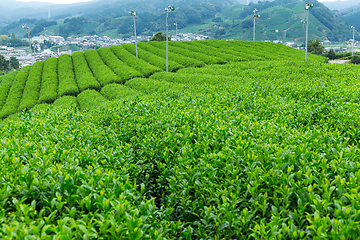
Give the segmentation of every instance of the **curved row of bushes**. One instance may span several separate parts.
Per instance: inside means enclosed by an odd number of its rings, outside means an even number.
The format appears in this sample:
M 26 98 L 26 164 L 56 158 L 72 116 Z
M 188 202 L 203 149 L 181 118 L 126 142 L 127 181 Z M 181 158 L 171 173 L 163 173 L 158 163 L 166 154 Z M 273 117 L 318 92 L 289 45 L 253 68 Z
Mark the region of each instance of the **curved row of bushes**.
M 2 80 L 0 84 L 0 111 L 1 109 L 5 103 L 8 95 L 8 93 L 12 85 L 13 81 L 16 76 L 17 72 L 13 72 L 9 74 L 8 74 L 2 78 Z
M 84 91 L 77 96 L 77 100 L 82 111 L 87 111 L 95 108 L 98 107 L 106 102 L 110 101 L 109 100 L 98 92 L 98 91 L 91 89 L 87 89 L 89 90 Z
M 81 52 L 77 52 L 72 55 L 75 77 L 78 87 L 81 92 L 87 89 L 94 89 L 99 90 L 101 87 L 100 83 L 97 81 L 89 67 L 84 55 L 85 54 Z
M 178 63 L 185 67 L 200 67 L 205 65 L 205 63 L 196 59 L 187 57 L 183 55 L 181 55 L 174 53 L 170 53 L 172 54 L 168 54 L 168 57 L 169 61 L 173 61 Z M 147 43 L 142 42 L 138 44 L 138 47 L 143 49 L 149 52 L 159 56 L 163 58 L 164 59 L 166 59 L 166 48 L 159 48 L 152 45 L 151 42 Z
M 8 116 L 17 112 L 23 93 L 26 83 L 30 68 L 31 67 L 26 67 L 19 71 L 14 80 L 12 84 L 5 103 L 0 113 L 0 118 L 4 118 Z
M 44 64 L 42 78 L 41 86 L 40 90 L 39 103 L 50 103 L 54 101 L 57 98 L 58 94 L 58 83 L 59 85 L 57 72 L 58 66 L 58 59 L 53 57 L 48 59 L 47 59 Z
M 108 99 L 110 100 L 119 99 L 130 96 L 141 95 L 141 92 L 137 91 L 123 85 L 117 84 L 110 84 L 102 88 L 101 93 L 104 96 Z
M 59 83 L 58 96 L 61 97 L 65 95 L 75 95 L 79 93 L 79 89 L 76 83 L 73 64 L 73 61 L 70 55 L 65 54 L 60 56 L 59 55 L 58 73 L 59 79 Z
M 221 64 L 225 63 L 225 61 L 219 58 L 212 56 L 207 55 L 203 53 L 193 51 L 180 47 L 177 42 L 169 42 L 169 53 L 172 54 L 181 55 L 189 58 L 196 59 L 207 64 Z M 166 43 L 164 42 L 160 42 L 153 41 L 148 43 L 160 49 L 165 49 L 166 47 Z
M 29 73 L 29 74 L 20 104 L 18 110 L 27 109 L 28 109 L 35 106 L 38 102 L 40 90 L 41 83 L 41 79 L 44 63 L 43 61 L 39 61 L 34 64 Z
M 111 81 L 115 82 L 124 83 L 125 81 L 134 77 L 138 77 L 142 76 L 142 74 L 130 67 L 125 63 L 117 58 L 113 52 L 108 48 L 103 47 L 103 48 L 98 49 L 98 53 L 103 61 L 118 77 L 117 81 Z M 107 83 L 112 83 L 109 80 Z
M 105 64 L 95 49 L 88 49 L 84 54 L 84 55 L 91 70 L 93 74 L 100 83 L 102 87 L 109 83 L 118 82 L 122 82 L 121 78 L 118 76 L 107 66 Z
M 161 71 L 161 69 L 160 68 L 150 64 L 144 60 L 139 58 L 137 58 L 123 47 L 121 46 L 115 45 L 110 47 L 110 49 L 116 56 L 119 59 L 123 62 L 127 64 L 127 65 L 141 73 L 144 77 L 147 77 L 155 73 Z
M 166 62 L 164 58 L 160 57 L 155 54 L 149 52 L 139 47 L 138 50 L 138 57 L 155 66 L 163 70 L 164 72 L 166 69 Z M 169 67 L 168 65 L 169 71 L 175 71 L 182 68 L 184 67 L 182 65 L 177 63 L 178 62 L 170 61 L 169 59 Z M 123 47 L 132 54 L 135 55 L 136 53 L 135 49 L 132 44 L 125 44 L 121 46 Z M 140 45 L 141 46 L 140 42 L 138 45 L 139 46 Z

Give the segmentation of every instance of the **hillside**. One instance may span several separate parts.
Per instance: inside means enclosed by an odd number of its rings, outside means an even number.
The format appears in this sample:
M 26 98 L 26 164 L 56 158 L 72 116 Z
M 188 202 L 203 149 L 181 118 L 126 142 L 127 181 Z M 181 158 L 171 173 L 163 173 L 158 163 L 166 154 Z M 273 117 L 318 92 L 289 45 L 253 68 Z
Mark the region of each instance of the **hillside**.
M 163 53 L 164 43 L 139 43 L 139 61 L 133 56 L 134 46 L 114 47 L 48 60 L 9 76 L 0 83 L 0 90 L 10 89 L 5 102 L 1 97 L 2 113 L 11 106 L 36 106 L 0 121 L 0 163 L 1 167 L 0 200 L 0 238 L 29 239 L 270 239 L 358 239 L 360 235 L 359 198 L 360 166 L 359 162 L 360 110 L 359 82 L 360 68 L 354 65 L 333 65 L 322 63 L 324 59 L 310 54 L 308 63 L 303 62 L 303 52 L 277 44 L 258 42 L 224 41 L 171 43 L 171 67 L 175 72 L 165 73 Z
M 89 88 L 99 91 L 110 83 L 117 83 L 122 84 L 130 79 L 138 77 L 148 77 L 154 74 L 165 70 L 165 42 L 159 42 L 138 43 L 139 59 L 135 59 L 135 45 L 128 44 L 121 46 L 114 46 L 110 48 L 101 48 L 97 50 L 89 50 L 84 53 L 78 52 L 71 56 L 63 55 L 59 57 L 37 62 L 31 67 L 27 67 L 18 72 L 10 74 L 0 83 L 0 118 L 5 118 L 10 115 L 25 109 L 29 109 L 38 104 L 51 103 L 62 96 L 69 95 L 76 96 Z M 207 41 L 205 42 L 170 42 L 169 70 L 173 72 L 188 67 L 200 67 L 210 64 L 223 64 L 229 62 L 275 59 L 281 58 L 286 59 L 303 58 L 303 52 L 286 47 L 282 45 L 260 43 L 253 49 L 246 49 L 252 43 L 244 42 L 235 42 L 226 43 L 224 47 L 219 42 Z M 269 51 L 278 52 L 278 54 L 269 54 Z M 265 46 L 267 51 L 262 51 Z M 318 59 L 314 55 L 312 59 Z
M 341 19 L 348 24 L 351 25 L 355 26 L 356 29 L 360 29 L 360 17 L 359 19 L 360 13 L 360 5 L 357 6 L 357 7 L 350 9 L 342 11 L 338 14 Z
M 256 40 L 263 40 L 304 41 L 305 35 L 305 4 L 301 1 L 286 1 L 276 0 L 269 2 L 263 2 L 256 4 L 250 4 L 249 6 L 237 5 L 223 8 L 216 21 L 197 27 L 206 33 L 215 32 L 215 38 L 220 39 L 233 39 L 252 40 L 253 28 L 253 23 L 252 12 L 255 7 L 260 11 L 256 12 L 262 16 L 256 20 Z M 314 2 L 314 6 L 309 13 L 309 37 L 314 39 L 327 40 L 335 42 L 342 42 L 347 40 L 352 37 L 352 31 L 344 22 L 331 11 L 322 4 L 318 2 Z
M 43 32 L 36 32 L 36 34 L 45 34 L 60 35 L 64 37 L 84 35 L 104 35 L 116 38 L 127 38 L 133 36 L 133 21 L 129 13 L 132 9 L 137 12 L 137 34 L 150 36 L 159 31 L 164 31 L 164 6 L 171 5 L 176 6 L 176 11 L 170 14 L 170 22 L 177 22 L 180 33 L 194 32 L 204 34 L 216 39 L 252 40 L 253 23 L 252 19 L 253 9 L 257 8 L 261 16 L 257 21 L 256 40 L 278 40 L 303 42 L 305 34 L 305 4 L 301 1 L 291 0 L 285 1 L 279 0 L 267 1 L 245 5 L 239 5 L 237 1 L 214 0 L 210 1 L 200 0 L 185 1 L 175 0 L 169 2 L 160 0 L 129 2 L 124 1 L 114 2 L 93 3 L 86 7 L 80 7 L 84 11 L 73 15 L 74 11 L 69 11 L 66 15 L 54 16 L 51 20 L 57 20 L 58 25 L 46 27 Z M 343 42 L 352 37 L 352 31 L 341 19 L 321 3 L 314 1 L 315 5 L 310 12 L 310 26 L 309 33 L 311 38 L 336 42 Z M 26 34 L 19 21 L 18 27 L 8 28 L 3 33 L 9 34 L 13 33 Z M 175 27 L 171 23 L 170 32 L 175 34 Z M 36 25 L 37 30 L 42 28 Z M 360 37 L 359 33 L 355 34 Z

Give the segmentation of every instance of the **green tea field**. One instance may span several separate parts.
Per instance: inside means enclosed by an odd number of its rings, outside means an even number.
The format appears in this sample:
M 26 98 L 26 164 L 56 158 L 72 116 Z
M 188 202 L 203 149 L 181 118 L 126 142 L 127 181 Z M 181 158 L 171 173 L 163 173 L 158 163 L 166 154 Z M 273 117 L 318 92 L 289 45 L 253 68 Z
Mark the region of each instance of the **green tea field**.
M 273 43 L 230 41 L 205 41 L 201 42 L 170 42 L 169 73 L 165 72 L 165 42 L 138 43 L 140 59 L 136 59 L 134 45 L 113 46 L 49 59 L 0 78 L 0 239 L 287 239 L 360 239 L 360 68 L 355 65 L 328 65 L 322 57 L 309 55 L 308 62 L 304 63 L 304 52 Z

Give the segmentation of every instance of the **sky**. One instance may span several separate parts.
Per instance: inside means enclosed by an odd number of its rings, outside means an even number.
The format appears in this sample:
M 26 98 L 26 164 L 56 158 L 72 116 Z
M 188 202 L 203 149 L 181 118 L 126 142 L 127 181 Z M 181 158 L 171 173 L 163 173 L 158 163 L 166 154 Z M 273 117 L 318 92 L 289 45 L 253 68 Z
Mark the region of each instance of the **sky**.
M 84 2 L 88 2 L 92 0 L 18 0 L 16 1 L 29 2 L 33 1 L 40 2 L 48 2 L 60 4 L 68 4 L 73 3 Z
M 345 1 L 347 0 L 317 0 L 320 2 L 336 2 Z M 359 0 L 359 2 L 360 2 L 360 1 Z

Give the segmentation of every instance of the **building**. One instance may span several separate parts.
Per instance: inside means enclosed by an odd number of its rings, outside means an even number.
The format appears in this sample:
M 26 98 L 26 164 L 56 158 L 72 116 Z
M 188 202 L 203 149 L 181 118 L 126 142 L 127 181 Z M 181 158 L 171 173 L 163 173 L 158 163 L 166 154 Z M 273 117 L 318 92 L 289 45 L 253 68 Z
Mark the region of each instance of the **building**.
M 31 41 L 33 42 L 37 41 L 39 43 L 44 43 L 44 40 L 48 41 L 49 39 L 49 37 L 41 36 L 36 36 L 38 37 L 33 37 Z
M 49 40 L 55 42 L 57 44 L 58 44 L 65 41 L 63 37 L 59 36 L 51 36 L 50 35 Z

